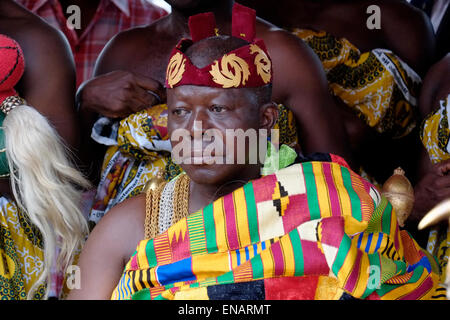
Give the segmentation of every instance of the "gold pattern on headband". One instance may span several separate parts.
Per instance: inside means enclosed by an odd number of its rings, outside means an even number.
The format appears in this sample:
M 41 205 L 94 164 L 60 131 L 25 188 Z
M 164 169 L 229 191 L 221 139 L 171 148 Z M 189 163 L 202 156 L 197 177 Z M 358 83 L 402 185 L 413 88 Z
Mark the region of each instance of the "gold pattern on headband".
M 179 82 L 180 82 L 185 71 L 185 64 L 186 60 L 181 53 L 177 52 L 170 60 L 167 68 L 166 79 L 168 83 L 171 88 Z
M 234 53 L 229 55 L 224 55 L 221 60 L 221 64 L 219 69 L 219 64 L 217 60 L 214 63 L 211 68 L 210 73 L 213 77 L 213 81 L 218 84 L 225 88 L 239 87 L 242 83 L 244 86 L 250 75 L 249 67 L 247 63 L 241 58 L 237 56 Z
M 262 79 L 264 83 L 268 84 L 271 80 L 271 62 L 270 60 L 264 51 L 258 46 L 254 44 L 250 44 L 250 51 L 251 55 L 256 53 L 256 57 L 255 58 L 254 63 L 256 67 L 257 73 Z

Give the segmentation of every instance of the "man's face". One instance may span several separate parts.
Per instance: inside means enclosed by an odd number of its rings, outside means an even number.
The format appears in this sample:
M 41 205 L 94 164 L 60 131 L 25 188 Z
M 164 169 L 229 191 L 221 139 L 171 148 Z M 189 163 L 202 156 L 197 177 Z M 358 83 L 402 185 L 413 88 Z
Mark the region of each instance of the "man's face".
M 248 168 L 248 154 L 250 148 L 254 149 L 258 142 L 248 143 L 250 139 L 242 138 L 242 134 L 250 132 L 254 136 L 258 134 L 260 128 L 261 118 L 260 109 L 255 98 L 252 93 L 244 89 L 225 89 L 186 85 L 167 90 L 168 108 L 168 129 L 171 137 L 173 150 L 172 155 L 173 160 L 183 168 L 193 181 L 203 184 L 222 184 L 240 177 Z

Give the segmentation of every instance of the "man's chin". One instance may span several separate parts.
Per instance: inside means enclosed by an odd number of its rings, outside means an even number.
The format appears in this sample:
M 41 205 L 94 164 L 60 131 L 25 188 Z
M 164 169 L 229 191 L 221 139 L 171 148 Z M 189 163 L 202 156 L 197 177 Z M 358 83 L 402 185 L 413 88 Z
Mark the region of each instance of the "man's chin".
M 198 184 L 207 185 L 217 185 L 215 186 L 226 184 L 234 180 L 250 179 L 259 177 L 260 166 L 239 164 L 213 164 L 209 165 L 205 164 L 195 165 L 191 165 L 181 164 L 181 168 L 187 173 L 191 180 Z
M 185 164 L 181 166 L 186 173 L 190 178 L 193 182 L 200 184 L 214 184 L 214 185 L 226 182 L 229 175 L 226 170 L 229 165 L 221 164 L 207 164 L 201 163 L 203 164 L 191 164 L 187 165 Z

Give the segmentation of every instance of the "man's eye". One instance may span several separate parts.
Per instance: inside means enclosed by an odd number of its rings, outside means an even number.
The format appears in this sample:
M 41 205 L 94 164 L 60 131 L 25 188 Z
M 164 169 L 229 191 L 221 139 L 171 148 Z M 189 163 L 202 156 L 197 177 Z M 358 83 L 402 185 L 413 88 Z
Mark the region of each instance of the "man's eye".
M 187 114 L 187 111 L 184 109 L 174 109 L 172 113 L 177 116 L 183 116 Z
M 224 106 L 217 105 L 213 105 L 211 108 L 211 112 L 212 111 L 216 113 L 221 113 L 225 111 L 226 111 L 226 107 Z

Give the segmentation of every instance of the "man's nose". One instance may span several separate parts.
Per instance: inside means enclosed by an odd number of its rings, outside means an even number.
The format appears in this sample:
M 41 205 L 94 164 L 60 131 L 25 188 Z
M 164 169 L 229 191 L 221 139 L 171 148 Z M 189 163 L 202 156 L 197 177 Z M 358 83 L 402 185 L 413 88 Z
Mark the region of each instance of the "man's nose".
M 192 137 L 201 137 L 204 135 L 205 131 L 209 129 L 210 125 L 209 118 L 207 114 L 204 110 L 200 110 L 200 111 L 194 113 L 189 122 L 189 130 L 191 134 Z

